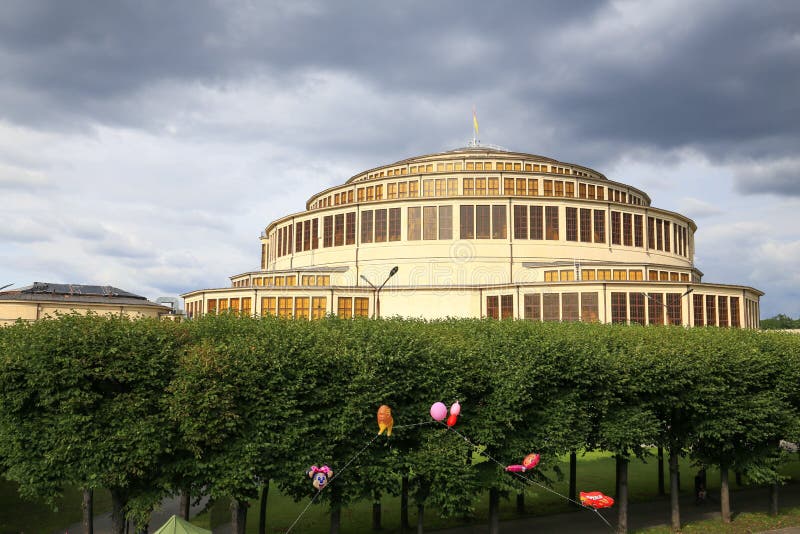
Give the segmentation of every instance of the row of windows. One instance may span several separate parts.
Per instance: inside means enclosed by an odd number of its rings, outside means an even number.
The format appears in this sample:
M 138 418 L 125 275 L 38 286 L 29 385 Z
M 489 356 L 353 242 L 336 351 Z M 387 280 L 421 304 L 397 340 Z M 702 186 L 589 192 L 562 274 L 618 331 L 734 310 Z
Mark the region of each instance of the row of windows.
M 712 295 L 693 294 L 694 322 L 694 326 L 699 326 L 740 327 L 739 297 L 718 296 Z
M 203 310 L 202 309 L 202 301 L 198 300 L 199 301 L 187 302 L 186 305 L 186 314 L 188 318 L 196 317 L 201 315 Z
M 594 210 L 581 208 L 567 207 L 565 211 L 566 219 L 566 241 L 576 241 L 591 243 L 605 243 L 605 214 L 604 210 Z
M 669 221 L 659 218 L 647 217 L 647 227 L 648 249 L 675 253 L 684 256 L 688 256 L 688 231 L 686 227 L 673 224 Z M 616 245 L 632 246 L 642 248 L 644 244 L 643 228 L 644 220 L 643 215 L 611 211 L 611 244 Z M 577 226 L 577 208 L 567 208 L 566 212 L 568 229 L 572 221 L 573 226 Z M 567 240 L 577 241 L 577 237 L 574 232 L 571 239 L 568 231 Z M 583 213 L 581 223 L 583 228 Z
M 328 195 L 312 203 L 311 209 L 351 204 L 355 201 L 364 202 L 424 197 L 489 196 L 533 196 L 579 198 L 595 200 L 606 200 L 606 188 L 608 196 L 608 200 L 624 204 L 645 205 L 644 199 L 640 196 L 618 189 L 592 184 L 578 183 L 576 196 L 576 182 L 560 180 L 514 177 L 503 177 L 501 190 L 501 177 L 444 177 L 442 178 L 427 178 L 420 180 L 410 180 L 357 187 L 355 197 L 352 189 Z
M 401 208 L 391 208 L 389 209 L 366 210 L 361 212 L 361 230 L 360 237 L 362 243 L 397 241 L 401 240 Z
M 760 315 L 759 310 L 759 304 L 757 300 L 745 299 L 746 313 L 746 317 L 745 319 L 747 328 L 756 329 L 760 329 L 760 323 L 759 319 Z
M 580 280 L 585 281 L 604 281 L 608 280 L 643 281 L 643 273 L 642 269 L 590 269 L 577 266 L 572 269 L 548 270 L 544 272 L 544 282 L 560 282 Z M 416 222 L 416 230 L 409 229 L 409 235 L 416 235 L 415 239 L 434 239 L 451 239 L 452 229 L 452 217 L 451 206 L 439 206 L 437 215 L 436 207 L 430 207 L 434 209 L 427 218 L 428 224 L 423 223 L 424 234 Z M 254 287 L 285 286 L 297 286 L 297 275 L 287 275 L 285 276 L 276 276 L 256 277 L 235 281 L 232 287 L 250 287 L 251 283 Z M 648 281 L 674 281 L 689 282 L 690 278 L 688 273 L 683 273 L 666 271 L 648 270 Z M 301 275 L 300 286 L 330 286 L 330 275 Z M 418 214 L 413 218 L 419 221 Z
M 535 321 L 563 321 L 572 322 L 576 321 L 595 322 L 599 320 L 598 292 L 574 292 L 572 293 L 536 293 L 524 295 L 524 307 L 523 316 L 526 320 Z
M 634 292 L 630 293 L 618 292 L 611 292 L 611 314 L 612 323 L 630 324 L 644 324 L 659 325 L 664 324 L 664 315 L 666 311 L 667 324 L 678 325 L 682 323 L 681 293 L 667 293 L 665 299 L 663 294 Z
M 611 323 L 651 325 L 681 325 L 683 320 L 681 294 L 675 293 L 611 292 Z M 599 315 L 598 292 L 573 292 L 569 293 L 530 293 L 524 295 L 524 318 L 533 321 L 582 321 L 589 322 L 598 321 Z M 693 299 L 693 326 L 741 327 L 740 317 L 739 298 L 719 295 L 704 295 L 694 294 Z M 486 296 L 486 317 L 498 319 L 514 318 L 513 295 Z
M 561 238 L 560 206 L 514 205 L 513 210 L 513 239 L 556 240 Z M 506 205 L 460 205 L 459 239 L 507 239 Z M 453 238 L 453 206 L 408 206 L 406 210 L 407 240 L 448 240 Z M 272 250 L 277 257 L 318 248 L 318 219 L 314 218 L 281 227 L 270 236 L 270 247 L 261 254 L 268 259 Z M 606 210 L 569 207 L 565 208 L 564 238 L 570 242 L 606 243 Z M 401 241 L 402 211 L 400 207 L 360 211 L 360 243 Z M 647 217 L 647 248 L 688 256 L 688 228 L 660 218 Z M 644 248 L 644 215 L 610 211 L 610 240 L 613 245 Z M 356 244 L 356 211 L 322 217 L 322 245 L 324 248 Z
M 252 302 L 252 297 L 244 297 L 238 298 L 230 298 L 208 299 L 206 302 L 206 313 L 221 313 L 229 310 L 232 312 L 238 312 L 244 315 L 250 315 L 252 312 L 251 308 Z
M 576 266 L 574 269 L 552 270 L 544 272 L 544 281 L 549 282 L 572 281 L 579 279 L 584 281 L 605 280 L 624 280 L 643 281 L 643 271 L 640 269 L 584 269 Z
M 507 171 L 526 172 L 543 172 L 547 173 L 573 175 L 589 177 L 589 173 L 571 168 L 541 164 L 525 163 L 523 168 L 522 162 L 500 162 L 468 161 L 464 164 L 461 160 L 452 162 L 444 162 L 421 164 L 377 171 L 367 175 L 365 179 L 375 179 L 385 177 L 421 173 L 444 172 L 483 170 Z
M 261 316 L 272 315 L 284 318 L 306 319 L 318 319 L 323 317 L 328 313 L 326 296 L 305 297 L 261 297 Z M 241 298 L 230 298 L 208 299 L 206 303 L 206 313 L 238 312 L 243 315 L 251 315 L 251 297 L 243 297 Z M 369 317 L 369 297 L 337 297 L 337 316 L 344 318 L 363 317 Z M 202 301 L 187 303 L 187 313 L 189 317 L 199 316 L 202 311 Z
M 251 285 L 255 287 L 274 286 L 297 286 L 297 275 L 287 275 L 285 276 L 275 276 L 253 277 L 252 280 L 248 278 L 243 279 L 233 282 L 233 287 L 250 287 Z M 300 285 L 305 286 L 330 286 L 330 275 L 301 275 L 300 281 Z
M 573 293 L 530 293 L 523 295 L 523 316 L 526 320 L 535 321 L 579 321 L 594 322 L 598 321 L 598 292 L 575 292 Z M 485 317 L 499 319 L 509 319 L 514 317 L 514 299 L 512 294 L 507 295 L 487 296 L 486 300 Z
M 650 325 L 682 325 L 682 306 L 680 293 L 634 292 L 611 292 L 611 323 Z M 524 295 L 524 318 L 533 321 L 576 321 L 593 322 L 599 320 L 598 292 L 569 292 L 565 293 L 529 293 Z M 740 304 L 739 297 L 693 294 L 693 326 L 741 327 Z M 261 315 L 274 315 L 285 318 L 316 319 L 324 317 L 327 312 L 327 297 L 261 297 Z M 206 313 L 222 313 L 230 311 L 244 315 L 252 315 L 252 297 L 229 297 L 206 300 Z M 337 297 L 336 314 L 342 318 L 369 317 L 369 297 Z M 514 318 L 514 298 L 511 294 L 486 296 L 485 316 L 496 319 Z M 202 301 L 187 302 L 187 315 L 192 318 L 202 313 Z M 746 300 L 746 305 L 750 308 L 748 317 L 757 317 L 757 301 Z M 759 325 L 747 324 L 753 329 Z
M 688 282 L 690 281 L 690 277 L 688 273 L 683 273 L 667 271 L 649 270 L 648 273 L 648 281 L 673 281 Z
M 261 316 L 272 315 L 284 318 L 309 319 L 318 319 L 324 317 L 327 313 L 327 297 L 322 296 L 318 297 L 262 297 L 261 302 Z

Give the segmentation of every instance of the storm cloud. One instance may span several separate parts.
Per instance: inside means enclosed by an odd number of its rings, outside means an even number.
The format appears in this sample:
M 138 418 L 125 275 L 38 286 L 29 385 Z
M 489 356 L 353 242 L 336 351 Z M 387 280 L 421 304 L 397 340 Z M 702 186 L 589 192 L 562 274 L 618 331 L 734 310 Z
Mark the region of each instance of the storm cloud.
M 535 2 L 367 2 L 129 1 L 115 2 L 10 0 L 0 13 L 0 185 L 8 205 L 0 249 L 14 260 L 0 274 L 16 280 L 34 275 L 65 283 L 68 275 L 138 291 L 167 292 L 226 284 L 228 275 L 255 267 L 258 259 L 257 235 L 274 217 L 303 209 L 307 197 L 364 169 L 411 156 L 464 146 L 471 133 L 471 108 L 477 106 L 482 141 L 586 165 L 647 191 L 656 206 L 697 217 L 700 244 L 707 219 L 722 228 L 753 221 L 783 228 L 797 226 L 792 211 L 772 209 L 771 202 L 800 196 L 800 126 L 800 3 L 779 1 Z M 800 315 L 798 304 L 785 299 L 791 280 L 756 276 L 759 258 L 773 265 L 781 240 L 747 253 L 723 244 L 727 234 L 715 231 L 713 270 L 699 264 L 709 280 L 741 280 L 766 291 L 763 311 Z M 71 254 L 69 270 L 60 271 L 43 248 L 24 243 L 44 239 L 33 213 L 50 213 L 65 236 L 50 253 Z M 111 224 L 119 238 L 86 229 L 95 221 L 98 226 Z M 47 265 L 31 274 L 14 266 Z M 799 235 L 781 235 L 790 250 Z M 151 261 L 153 269 L 142 269 L 138 261 Z

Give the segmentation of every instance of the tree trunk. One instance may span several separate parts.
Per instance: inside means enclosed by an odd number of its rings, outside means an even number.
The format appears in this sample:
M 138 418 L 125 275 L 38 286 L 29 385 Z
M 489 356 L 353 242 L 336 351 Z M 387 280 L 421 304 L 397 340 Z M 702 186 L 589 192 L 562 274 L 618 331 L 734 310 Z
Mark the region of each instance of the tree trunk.
M 187 490 L 182 493 L 180 499 L 180 515 L 184 520 L 188 521 L 190 518 L 190 504 L 191 500 L 189 491 Z
M 417 534 L 424 534 L 424 504 L 417 504 Z
M 777 516 L 779 512 L 778 500 L 779 492 L 779 484 L 776 482 L 771 485 L 770 492 L 770 515 Z
M 489 534 L 499 534 L 499 490 L 496 488 L 490 488 L 489 493 Z
M 617 495 L 618 520 L 617 533 L 622 534 L 627 534 L 628 526 L 628 482 L 627 480 L 629 460 L 621 456 L 617 456 L 618 466 L 618 481 L 619 491 Z
M 125 526 L 124 509 L 126 502 L 124 494 L 117 490 L 112 490 L 111 493 L 112 501 L 111 524 L 111 534 L 124 534 Z
M 335 484 L 330 487 L 331 504 L 330 523 L 330 534 L 339 534 L 341 522 L 341 508 L 342 502 L 340 486 L 339 484 Z
M 576 474 L 576 467 L 577 461 L 576 452 L 572 451 L 570 454 L 569 479 L 569 491 L 568 495 L 572 505 L 577 507 L 577 497 Z
M 82 514 L 82 529 L 84 534 L 93 534 L 93 489 L 83 489 Z
M 658 478 L 658 495 L 662 496 L 665 495 L 664 474 L 664 452 L 663 447 L 658 446 L 657 450 Z
M 403 475 L 401 482 L 401 503 L 400 508 L 401 530 L 403 532 L 410 528 L 410 525 L 408 511 L 409 500 L 408 496 L 409 490 L 409 480 L 407 475 Z
M 729 493 L 728 468 L 724 466 L 720 466 L 720 501 L 722 521 L 725 523 L 730 523 L 731 521 L 730 498 Z
M 232 534 L 245 534 L 246 526 L 246 521 L 248 505 L 248 501 L 241 501 L 233 497 L 230 504 L 231 518 L 231 530 Z
M 614 456 L 615 462 L 615 486 L 614 495 L 618 498 L 620 491 L 620 475 L 621 463 L 622 459 L 619 454 Z
M 381 503 L 378 496 L 374 501 L 372 505 L 372 530 L 381 530 Z
M 341 508 L 338 506 L 331 508 L 330 519 L 331 517 L 329 533 L 332 534 L 339 534 L 341 521 Z
M 516 495 L 516 510 L 518 514 L 523 515 L 525 512 L 525 496 L 524 491 L 522 491 Z
M 266 534 L 266 521 L 267 503 L 269 491 L 270 483 L 268 478 L 263 485 L 260 498 L 259 523 L 258 534 Z
M 680 519 L 679 496 L 679 451 L 671 448 L 669 452 L 670 487 L 671 522 L 671 527 L 674 532 L 680 531 L 681 527 Z

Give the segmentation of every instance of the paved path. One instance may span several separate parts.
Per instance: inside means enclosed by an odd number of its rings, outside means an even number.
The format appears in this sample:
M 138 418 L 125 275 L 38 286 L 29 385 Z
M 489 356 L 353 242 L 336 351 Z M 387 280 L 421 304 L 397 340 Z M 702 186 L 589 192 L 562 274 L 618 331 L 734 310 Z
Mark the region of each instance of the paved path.
M 501 522 L 500 528 L 501 534 L 543 533 L 566 534 L 607 534 L 614 532 L 593 511 L 577 510 L 574 512 L 528 518 Z M 670 524 L 670 508 L 669 497 L 654 501 L 629 504 L 628 522 L 629 531 Z M 736 491 L 731 495 L 731 507 L 734 514 L 744 512 L 764 512 L 768 510 L 769 500 L 769 490 L 765 488 L 755 488 Z M 681 522 L 684 524 L 705 519 L 720 518 L 718 499 L 699 505 L 695 504 L 692 495 L 681 496 L 680 504 Z M 793 507 L 800 506 L 800 484 L 791 484 L 781 488 L 779 503 L 781 507 Z M 489 530 L 487 525 L 476 525 L 435 531 L 439 534 L 487 534 Z M 610 524 L 616 526 L 616 508 L 601 511 Z M 800 528 L 793 528 L 774 531 L 783 534 L 800 534 Z

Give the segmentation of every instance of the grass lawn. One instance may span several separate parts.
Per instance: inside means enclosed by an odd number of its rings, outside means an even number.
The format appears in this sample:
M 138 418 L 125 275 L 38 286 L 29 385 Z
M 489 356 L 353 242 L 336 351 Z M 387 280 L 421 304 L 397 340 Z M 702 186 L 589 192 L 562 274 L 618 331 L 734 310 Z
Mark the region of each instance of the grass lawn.
M 587 491 L 598 490 L 614 496 L 615 474 L 615 462 L 609 453 L 593 453 L 578 456 L 577 473 L 577 489 Z M 267 509 L 267 532 L 274 533 L 284 532 L 296 520 L 313 496 L 313 489 L 309 484 L 309 500 L 298 503 L 280 493 L 273 485 L 270 491 Z M 629 470 L 629 495 L 632 502 L 651 500 L 657 497 L 657 458 L 653 456 L 646 461 L 632 460 Z M 546 515 L 570 510 L 569 504 L 565 499 L 542 488 L 528 486 L 525 491 L 525 515 Z M 425 509 L 425 528 L 432 530 L 474 523 L 485 523 L 488 517 L 488 494 L 484 494 L 475 504 L 475 512 L 470 519 L 442 519 L 435 509 Z M 342 511 L 341 532 L 369 532 L 371 528 L 371 501 L 353 503 Z M 329 526 L 329 514 L 327 506 L 314 504 L 301 516 L 293 531 L 315 534 L 327 534 Z M 398 497 L 387 497 L 382 500 L 382 532 L 390 534 L 399 532 L 400 501 Z M 228 503 L 217 503 L 211 510 L 195 519 L 194 523 L 209 528 L 229 521 Z M 800 524 L 800 511 L 795 511 L 788 515 L 772 518 L 758 514 L 742 514 L 736 518 L 736 522 L 759 521 L 765 522 L 779 520 L 788 521 L 792 524 Z M 680 467 L 682 475 L 681 485 L 684 492 L 693 492 L 693 480 L 696 470 L 687 459 L 682 459 Z M 516 497 L 510 494 L 509 499 L 501 500 L 501 520 L 520 518 L 516 510 Z M 554 484 L 552 490 L 566 496 L 568 490 L 568 458 L 563 458 L 560 466 L 566 478 Z M 248 514 L 247 532 L 257 533 L 259 508 L 258 502 L 253 502 Z M 800 480 L 800 461 L 796 460 L 786 466 L 785 473 L 795 480 Z M 719 471 L 708 470 L 708 489 L 713 492 L 719 488 Z M 408 516 L 412 526 L 416 524 L 416 508 L 411 502 Z M 669 491 L 669 475 L 665 457 L 665 491 Z M 731 490 L 740 489 L 731 475 Z M 701 529 L 684 532 L 717 532 Z M 648 530 L 649 534 L 669 531 Z M 720 530 L 718 532 L 740 532 L 729 530 Z
M 76 522 L 81 521 L 82 515 L 81 509 L 82 497 L 81 491 L 75 488 L 66 488 L 62 497 L 56 504 L 56 510 L 42 503 L 24 500 L 19 497 L 16 484 L 0 478 L 0 534 L 39 533 L 49 534 Z M 102 513 L 111 509 L 111 503 L 110 494 L 105 491 L 96 491 L 94 495 L 94 508 L 95 514 Z
M 794 508 L 785 511 L 774 517 L 764 513 L 744 513 L 735 516 L 732 523 L 726 524 L 719 520 L 701 521 L 684 525 L 680 531 L 684 534 L 750 534 L 756 532 L 761 532 L 795 526 L 800 526 L 800 508 Z M 667 527 L 659 527 L 637 531 L 643 534 L 671 534 L 671 530 Z
M 54 510 L 43 504 L 20 499 L 17 493 L 16 484 L 0 479 L 0 534 L 35 533 L 49 534 L 81 520 L 81 494 L 77 489 L 68 488 Z M 686 525 L 682 532 L 723 532 L 727 533 L 752 532 L 787 526 L 800 525 L 800 509 L 793 509 L 774 517 L 763 514 L 739 514 L 732 525 L 724 525 L 719 521 L 708 521 Z M 590 453 L 578 456 L 577 481 L 578 490 L 598 490 L 613 495 L 615 464 L 612 457 L 605 453 Z M 280 493 L 273 485 L 269 497 L 267 513 L 268 533 L 284 532 L 300 515 L 314 493 L 309 483 L 309 500 L 297 503 Z M 657 497 L 655 456 L 644 462 L 632 460 L 629 471 L 629 493 L 632 501 L 646 501 Z M 542 515 L 562 512 L 570 509 L 566 500 L 539 487 L 527 487 L 525 493 L 525 515 Z M 470 519 L 442 519 L 435 509 L 425 509 L 425 528 L 432 530 L 474 523 L 485 523 L 488 515 L 488 495 L 483 495 L 475 504 L 475 512 Z M 371 530 L 371 501 L 360 501 L 342 511 L 342 532 L 367 532 Z M 315 505 L 309 507 L 296 524 L 294 532 L 328 533 L 329 513 L 326 505 Z M 398 497 L 388 497 L 382 500 L 382 525 L 386 534 L 399 533 L 400 502 Z M 220 502 L 192 522 L 207 528 L 229 522 L 230 518 L 227 503 Z M 681 462 L 683 492 L 692 492 L 694 469 L 686 459 Z M 510 494 L 509 499 L 501 501 L 501 518 L 505 520 L 517 518 L 515 496 Z M 95 492 L 95 513 L 99 514 L 110 510 L 110 495 L 104 491 Z M 259 506 L 255 501 L 248 514 L 248 532 L 257 533 Z M 784 472 L 796 481 L 800 480 L 800 460 L 796 460 L 784 467 Z M 719 489 L 719 473 L 711 470 L 708 474 L 708 485 L 711 492 Z M 569 491 L 567 479 L 554 483 L 553 490 L 564 495 Z M 409 517 L 412 526 L 416 524 L 416 507 L 411 503 Z M 643 532 L 654 534 L 668 533 L 669 529 L 650 529 Z M 564 474 L 568 473 L 568 459 L 564 458 L 560 466 Z M 731 475 L 732 490 L 739 489 Z M 669 475 L 665 464 L 665 477 Z

